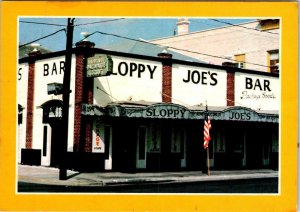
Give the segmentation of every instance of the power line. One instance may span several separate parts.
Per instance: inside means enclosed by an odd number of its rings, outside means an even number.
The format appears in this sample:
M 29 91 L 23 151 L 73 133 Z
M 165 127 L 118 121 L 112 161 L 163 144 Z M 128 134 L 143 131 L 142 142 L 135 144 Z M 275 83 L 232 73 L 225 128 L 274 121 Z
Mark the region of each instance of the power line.
M 100 21 L 93 22 L 78 24 L 73 25 L 75 26 L 79 26 L 88 25 L 102 23 L 111 22 L 126 19 L 124 18 L 119 18 L 117 19 L 104 20 Z
M 152 45 L 159 46 L 163 48 L 167 48 L 176 50 L 181 51 L 183 51 L 196 54 L 203 55 L 216 58 L 232 61 L 237 62 L 242 62 L 240 61 L 220 56 L 208 54 L 184 49 L 182 49 L 174 47 L 161 45 L 159 44 L 151 43 L 147 41 L 135 39 L 122 36 L 114 34 L 97 31 L 95 31 L 83 39 L 79 41 L 79 42 L 93 35 L 98 33 L 99 34 L 112 36 L 116 37 L 133 41 L 144 43 Z M 269 68 L 270 66 L 263 65 L 249 62 L 244 61 L 243 63 L 250 64 L 258 66 L 265 67 Z
M 61 29 L 52 33 L 37 39 L 27 43 L 20 45 L 19 46 L 20 49 L 22 47 L 33 43 L 46 38 L 54 35 L 58 33 L 58 32 L 65 31 L 66 33 L 66 29 L 64 28 L 62 29 Z
M 232 32 L 236 30 L 242 32 L 249 34 L 251 34 L 257 36 L 261 36 L 266 37 L 271 39 L 275 39 L 278 40 L 278 37 L 270 36 L 265 35 L 267 34 L 256 33 L 252 32 L 254 33 L 249 32 L 251 31 L 245 32 L 245 30 L 229 29 L 229 28 L 227 29 L 231 31 L 229 32 Z M 196 19 L 194 20 L 192 19 L 194 23 L 197 23 L 204 24 L 211 27 L 212 26 L 217 28 L 213 28 L 205 29 L 203 30 L 212 30 L 220 28 L 220 25 L 217 25 L 209 23 L 206 22 L 208 20 L 204 20 L 206 21 L 204 22 L 200 22 L 200 21 Z M 261 30 L 260 32 L 262 32 Z M 278 35 L 277 33 L 276 35 Z
M 78 42 L 82 41 L 87 38 L 93 35 L 98 33 L 104 35 L 113 36 L 119 38 L 125 39 L 137 42 L 140 42 L 152 45 L 159 46 L 163 48 L 167 48 L 176 50 L 181 51 L 189 52 L 190 53 L 202 55 L 217 58 L 232 61 L 237 62 L 241 62 L 234 59 L 227 58 L 225 57 L 198 52 L 184 49 L 174 47 L 151 43 L 147 41 L 135 39 L 127 37 L 114 34 L 97 31 L 95 31 Z M 61 31 L 66 31 L 66 29 L 64 28 L 55 32 L 40 38 L 30 42 L 20 45 L 19 44 L 19 48 L 30 44 L 35 42 L 46 38 L 52 36 L 57 33 Z M 92 22 L 83 24 L 73 25 L 76 26 L 91 24 L 100 23 L 111 21 L 122 20 L 120 19 L 111 19 L 113 20 L 102 21 L 96 22 Z M 244 61 L 244 63 L 264 67 L 270 67 L 268 66 Z M 38 22 L 39 24 L 43 24 L 44 23 Z M 213 20 L 217 20 L 215 19 L 210 19 Z
M 232 26 L 238 27 L 250 30 L 258 31 L 259 32 L 263 32 L 276 35 L 280 35 L 277 33 L 267 31 L 263 31 L 253 28 L 246 27 L 241 25 L 233 24 L 225 21 L 221 21 L 216 19 L 208 19 L 210 20 L 221 23 L 226 24 Z
M 31 24 L 44 25 L 59 26 L 67 27 L 65 26 L 67 25 L 59 24 L 53 24 L 44 22 L 40 22 L 26 21 L 20 21 L 20 23 L 26 23 Z

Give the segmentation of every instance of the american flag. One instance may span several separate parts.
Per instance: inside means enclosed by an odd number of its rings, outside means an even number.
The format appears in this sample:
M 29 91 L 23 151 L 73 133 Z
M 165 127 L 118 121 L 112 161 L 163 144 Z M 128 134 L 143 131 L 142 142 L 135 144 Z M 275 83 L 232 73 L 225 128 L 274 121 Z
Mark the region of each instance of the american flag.
M 206 105 L 206 109 L 204 115 L 204 142 L 203 146 L 204 144 L 204 149 L 207 149 L 209 144 L 209 142 L 211 139 L 210 135 L 211 123 L 210 118 L 208 114 L 208 110 Z

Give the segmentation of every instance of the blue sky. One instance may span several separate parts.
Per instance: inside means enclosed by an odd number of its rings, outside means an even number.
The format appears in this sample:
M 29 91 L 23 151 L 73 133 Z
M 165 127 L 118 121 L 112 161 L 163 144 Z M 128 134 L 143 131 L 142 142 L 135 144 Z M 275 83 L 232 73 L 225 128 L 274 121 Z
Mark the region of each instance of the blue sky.
M 176 26 L 177 18 L 128 18 L 107 22 L 84 25 L 81 24 L 116 19 L 122 18 L 120 17 L 111 17 L 109 18 L 75 18 L 75 23 L 80 25 L 74 28 L 74 32 L 73 43 L 75 43 L 81 39 L 80 32 L 87 32 L 91 33 L 98 31 L 119 35 L 130 38 L 150 40 L 165 37 L 173 36 Z M 67 25 L 67 18 L 19 18 L 19 44 L 23 44 L 50 34 L 63 28 Z M 52 36 L 36 42 L 46 48 L 54 51 L 65 50 L 66 36 L 64 31 L 62 31 Z M 189 18 L 190 24 L 189 32 L 193 32 L 227 25 L 209 19 L 194 18 L 190 19 Z M 103 45 L 107 46 L 111 43 L 122 42 L 122 39 L 107 35 L 95 34 L 88 38 L 90 41 L 95 42 L 97 48 Z M 250 19 L 217 19 L 234 24 L 252 21 Z M 22 23 L 23 21 L 45 23 L 63 25 L 65 26 L 59 26 L 40 24 L 26 23 Z

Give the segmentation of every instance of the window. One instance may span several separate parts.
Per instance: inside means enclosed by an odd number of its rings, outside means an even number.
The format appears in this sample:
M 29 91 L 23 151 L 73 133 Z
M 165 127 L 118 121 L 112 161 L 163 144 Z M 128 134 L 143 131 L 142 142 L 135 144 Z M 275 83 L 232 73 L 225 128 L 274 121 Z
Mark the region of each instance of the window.
M 111 136 L 111 126 L 107 125 L 104 128 L 104 139 L 105 151 L 106 159 L 109 159 L 109 148 Z
M 146 128 L 144 127 L 139 127 L 139 133 L 138 137 L 139 147 L 139 159 L 141 160 L 145 160 L 145 152 L 146 136 Z
M 245 54 L 238 54 L 240 55 L 235 55 L 234 57 L 237 63 L 237 67 L 243 69 L 245 68 Z
M 18 125 L 22 124 L 23 116 L 23 107 L 22 106 L 18 104 Z
M 272 51 L 268 51 L 268 60 L 269 72 L 274 73 L 279 73 L 279 51 L 277 50 L 270 50 Z
M 42 105 L 43 111 L 43 123 L 51 123 L 54 121 L 61 121 L 62 119 L 62 106 L 63 104 L 61 100 L 50 100 Z
M 47 136 L 48 138 L 47 126 L 44 126 L 44 130 L 43 141 L 43 156 L 47 156 Z

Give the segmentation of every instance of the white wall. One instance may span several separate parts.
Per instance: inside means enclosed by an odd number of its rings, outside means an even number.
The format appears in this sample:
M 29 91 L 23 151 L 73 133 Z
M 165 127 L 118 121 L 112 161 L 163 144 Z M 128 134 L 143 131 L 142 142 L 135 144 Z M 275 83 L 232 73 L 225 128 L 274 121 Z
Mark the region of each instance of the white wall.
M 28 77 L 29 67 L 27 63 L 22 63 L 24 64 L 19 64 L 17 78 L 17 104 L 19 104 L 23 107 L 23 111 L 22 124 L 17 126 L 18 131 L 17 140 L 18 142 L 17 149 L 18 155 L 17 153 L 18 160 L 17 160 L 19 164 L 21 161 L 21 149 L 26 147 L 26 133 L 27 105 L 27 97 L 28 81 Z M 18 115 L 18 110 L 17 113 Z
M 99 77 L 94 79 L 94 103 L 98 105 L 105 105 L 113 101 L 130 101 L 128 100 L 136 101 L 145 100 L 143 101 L 159 102 L 161 101 L 162 79 L 162 64 L 159 62 L 144 60 L 122 57 L 112 56 L 113 64 L 113 74 L 109 76 L 105 77 Z M 130 66 L 133 71 L 137 65 L 142 70 L 144 66 L 146 71 L 140 71 L 140 75 L 138 70 L 130 72 Z M 128 69 L 125 69 L 127 65 Z M 126 74 L 126 70 L 128 71 Z
M 255 110 L 259 109 L 262 110 L 280 110 L 280 82 L 279 78 L 275 77 L 250 74 L 235 72 L 235 105 L 239 106 L 243 106 L 251 108 Z
M 190 106 L 202 104 L 205 105 L 207 100 L 208 106 L 226 106 L 226 95 L 227 75 L 226 71 L 222 70 L 213 69 L 200 67 L 189 66 L 174 64 L 172 74 L 172 91 L 173 103 L 181 104 L 186 106 Z M 189 81 L 188 73 L 192 76 Z
M 59 57 L 41 60 L 36 62 L 35 67 L 35 72 L 34 105 L 33 130 L 33 134 L 32 149 L 43 149 L 43 125 L 42 121 L 43 115 L 43 110 L 40 106 L 49 100 L 58 99 L 62 100 L 62 95 L 47 95 L 47 84 L 55 82 L 58 83 L 63 83 L 63 63 L 65 59 L 64 55 Z M 68 150 L 73 151 L 74 122 L 74 107 L 75 85 L 75 69 L 76 59 L 74 54 L 72 58 L 72 63 L 70 88 L 72 91 L 70 94 L 69 122 L 68 143 Z M 41 165 L 49 165 L 50 158 L 50 154 L 47 154 L 47 159 L 43 158 L 42 160 L 43 164 Z M 47 148 L 51 148 L 51 136 L 47 143 Z M 51 133 L 51 131 L 48 132 Z

